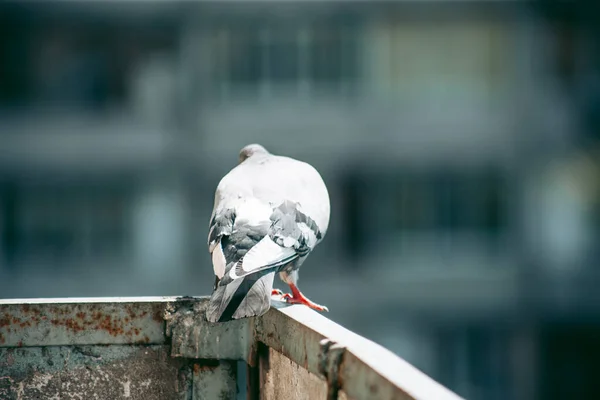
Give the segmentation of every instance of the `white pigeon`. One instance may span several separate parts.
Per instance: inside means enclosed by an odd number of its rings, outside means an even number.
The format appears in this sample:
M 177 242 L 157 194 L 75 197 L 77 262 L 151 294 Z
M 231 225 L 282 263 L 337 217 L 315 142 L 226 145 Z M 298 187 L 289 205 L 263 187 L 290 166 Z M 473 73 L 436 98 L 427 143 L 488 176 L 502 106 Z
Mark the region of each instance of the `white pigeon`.
M 292 304 L 302 304 L 320 311 L 327 311 L 326 307 L 313 303 L 302 294 L 297 286 L 299 268 L 316 245 L 324 238 L 329 224 L 330 206 L 328 191 L 319 173 L 309 164 L 287 157 L 272 155 L 262 145 L 250 144 L 240 151 L 238 165 L 222 178 L 216 190 L 213 210 L 209 226 L 208 245 L 216 277 L 213 291 L 206 313 L 207 318 L 211 323 L 262 315 L 268 311 L 272 295 L 282 293 L 272 288 L 276 272 L 289 285 L 292 293 L 283 295 L 283 299 Z

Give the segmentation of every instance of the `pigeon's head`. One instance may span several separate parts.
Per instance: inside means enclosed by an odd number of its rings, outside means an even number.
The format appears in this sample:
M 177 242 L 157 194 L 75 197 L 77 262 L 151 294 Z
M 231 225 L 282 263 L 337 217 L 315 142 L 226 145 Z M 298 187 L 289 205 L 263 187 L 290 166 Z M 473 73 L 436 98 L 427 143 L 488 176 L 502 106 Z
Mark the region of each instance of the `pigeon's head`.
M 250 144 L 241 149 L 241 150 L 239 154 L 239 163 L 241 163 L 247 159 L 254 155 L 266 155 L 270 153 L 262 146 L 258 144 Z

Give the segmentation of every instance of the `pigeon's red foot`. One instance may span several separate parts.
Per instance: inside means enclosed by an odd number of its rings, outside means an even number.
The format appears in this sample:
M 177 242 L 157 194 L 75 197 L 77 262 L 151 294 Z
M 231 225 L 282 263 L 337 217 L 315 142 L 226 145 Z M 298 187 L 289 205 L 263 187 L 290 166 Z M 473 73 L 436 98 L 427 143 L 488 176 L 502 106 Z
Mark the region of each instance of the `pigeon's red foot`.
M 308 307 L 318 311 L 324 311 L 328 312 L 328 307 L 320 305 L 313 302 L 304 296 L 296 286 L 290 283 L 290 288 L 292 292 L 291 296 L 289 293 L 283 294 L 283 300 L 290 304 L 302 304 Z
M 272 289 L 271 295 L 273 296 L 277 295 L 278 296 L 282 296 L 284 295 L 282 291 L 278 289 Z

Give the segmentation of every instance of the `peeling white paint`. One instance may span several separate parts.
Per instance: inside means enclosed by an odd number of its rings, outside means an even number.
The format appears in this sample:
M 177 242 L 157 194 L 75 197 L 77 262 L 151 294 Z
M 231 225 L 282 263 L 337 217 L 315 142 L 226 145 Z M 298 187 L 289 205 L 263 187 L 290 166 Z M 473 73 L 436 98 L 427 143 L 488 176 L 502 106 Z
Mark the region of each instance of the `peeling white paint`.
M 146 388 L 150 386 L 151 382 L 151 381 L 152 380 L 149 379 L 145 380 L 141 382 L 140 383 L 141 386 Z
M 129 379 L 126 381 L 121 383 L 123 384 L 124 396 L 125 398 L 129 398 L 131 396 L 131 392 L 130 388 L 131 386 L 131 382 Z
M 97 372 L 98 372 L 99 376 L 100 375 L 102 380 L 110 381 L 111 379 L 110 375 L 105 371 L 101 368 L 98 368 Z
M 24 384 L 23 382 L 19 382 L 17 392 L 17 400 L 23 400 L 24 390 Z
M 7 376 L 0 376 L 0 398 L 4 398 L 3 396 L 7 397 L 11 387 L 14 385 L 14 381 L 11 377 Z M 6 380 L 9 382 L 8 385 L 4 385 L 1 381 Z M 6 387 L 6 389 L 2 389 L 2 387 Z
M 43 393 L 43 389 L 48 385 L 53 376 L 50 374 L 37 374 L 32 377 L 31 384 L 30 382 L 27 386 L 28 389 L 35 389 Z

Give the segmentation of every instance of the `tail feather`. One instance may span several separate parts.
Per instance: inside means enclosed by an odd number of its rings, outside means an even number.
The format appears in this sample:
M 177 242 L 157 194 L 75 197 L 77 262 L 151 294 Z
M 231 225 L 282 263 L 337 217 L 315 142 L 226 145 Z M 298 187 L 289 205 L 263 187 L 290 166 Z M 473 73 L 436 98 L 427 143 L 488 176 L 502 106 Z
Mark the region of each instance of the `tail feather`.
M 269 236 L 266 236 L 257 243 L 237 262 L 233 266 L 229 268 L 227 273 L 222 277 L 221 285 L 227 285 L 237 279 L 265 270 L 274 269 L 290 262 L 298 258 L 298 254 L 293 248 L 283 247 L 275 243 Z
M 267 312 L 270 306 L 272 288 L 275 275 L 275 271 L 271 270 L 257 272 L 235 280 L 226 285 L 218 285 L 210 298 L 206 314 L 208 321 L 213 322 L 223 322 L 231 320 L 254 316 L 259 316 Z

